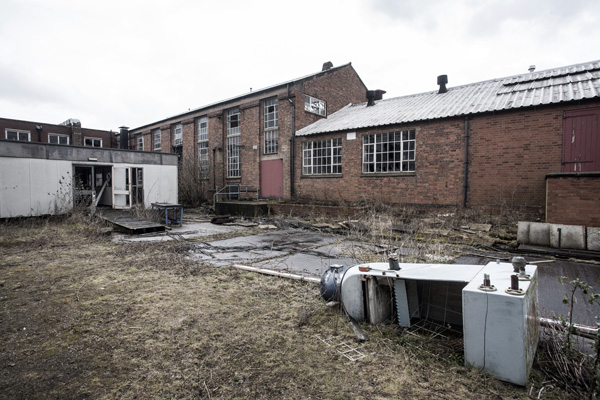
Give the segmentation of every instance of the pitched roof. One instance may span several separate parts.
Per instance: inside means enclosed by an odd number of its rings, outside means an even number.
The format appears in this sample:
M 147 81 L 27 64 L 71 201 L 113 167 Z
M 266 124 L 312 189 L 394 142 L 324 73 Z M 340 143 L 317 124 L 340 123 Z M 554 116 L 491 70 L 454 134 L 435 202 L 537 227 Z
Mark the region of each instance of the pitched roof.
M 154 122 L 131 129 L 131 131 L 139 130 L 147 127 L 183 117 L 214 107 L 241 100 L 247 97 L 255 96 L 255 95 L 266 92 L 289 85 L 330 73 L 337 70 L 352 66 L 351 61 L 349 63 L 334 67 L 304 76 L 277 84 L 256 90 L 234 97 L 212 103 L 178 114 L 173 115 Z
M 297 131 L 295 135 L 300 136 L 420 121 L 497 111 L 552 104 L 600 97 L 600 60 L 570 66 L 496 79 L 449 88 L 447 92 L 440 94 L 436 91 L 375 101 L 375 106 L 367 107 L 367 103 L 350 104 L 333 114 Z

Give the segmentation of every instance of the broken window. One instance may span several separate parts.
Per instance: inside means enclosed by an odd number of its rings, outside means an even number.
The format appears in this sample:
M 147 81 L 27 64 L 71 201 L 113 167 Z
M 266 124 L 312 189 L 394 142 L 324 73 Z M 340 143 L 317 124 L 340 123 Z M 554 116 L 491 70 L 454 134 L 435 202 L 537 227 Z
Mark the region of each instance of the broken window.
M 208 141 L 208 117 L 205 116 L 198 119 L 198 142 L 204 141 Z
M 305 95 L 305 111 L 306 111 L 322 116 L 326 116 L 326 105 L 325 101 L 318 99 L 308 95 Z
M 264 154 L 274 154 L 278 152 L 278 101 L 276 97 L 265 101 L 264 106 Z
M 340 138 L 326 140 L 303 142 L 303 167 L 302 171 L 303 175 L 342 174 L 342 142 Z
M 362 173 L 415 172 L 415 148 L 416 144 L 415 135 L 415 130 L 402 131 L 365 135 L 363 138 L 363 162 Z
M 87 137 L 85 138 L 84 139 L 84 146 L 93 147 L 102 147 L 102 139 L 98 138 Z
M 67 135 L 57 134 L 53 133 L 49 133 L 48 136 L 48 143 L 53 144 L 69 145 L 69 136 Z
M 181 146 L 182 144 L 183 129 L 182 124 L 176 124 L 174 130 L 174 146 Z
M 161 130 L 159 129 L 157 129 L 153 131 L 153 150 L 156 151 L 161 151 Z
M 227 136 L 238 135 L 241 133 L 240 128 L 240 111 L 238 107 L 236 107 L 227 111 Z
M 6 129 L 5 132 L 5 139 L 9 140 L 24 141 L 30 141 L 30 133 L 29 131 L 10 129 Z

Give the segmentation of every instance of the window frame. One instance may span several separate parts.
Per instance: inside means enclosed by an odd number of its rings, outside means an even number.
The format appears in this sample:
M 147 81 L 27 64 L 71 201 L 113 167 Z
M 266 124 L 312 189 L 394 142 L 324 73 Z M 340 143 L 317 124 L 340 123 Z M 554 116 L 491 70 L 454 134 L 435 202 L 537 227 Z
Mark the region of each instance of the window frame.
M 203 116 L 198 118 L 197 123 L 197 139 L 198 161 L 198 174 L 201 179 L 209 179 L 210 169 L 209 144 L 209 120 L 208 116 Z
M 102 138 L 94 137 L 84 137 L 84 141 L 83 142 L 85 147 L 90 147 L 99 148 L 103 147 L 103 140 Z M 86 144 L 86 143 L 89 139 L 91 142 L 91 144 Z M 99 144 L 97 147 L 95 144 L 97 141 Z
M 31 142 L 31 131 L 26 130 L 9 128 L 5 128 L 5 140 L 24 141 Z M 14 139 L 9 139 L 9 132 L 12 133 L 16 134 L 16 138 Z M 21 138 L 21 134 L 27 134 L 27 140 L 22 140 Z
M 209 179 L 210 169 L 209 145 L 208 140 L 204 140 L 197 143 L 198 151 L 198 171 L 200 178 L 205 179 Z
M 342 138 L 332 138 L 328 139 L 307 141 L 303 142 L 302 149 L 302 176 L 342 176 L 342 165 L 343 161 L 342 154 Z
M 227 161 L 227 178 L 241 178 L 241 156 L 240 152 L 241 144 L 241 115 L 239 107 L 233 107 L 235 108 L 228 109 L 226 113 L 226 132 L 227 136 L 226 145 L 227 155 L 226 153 Z
M 241 115 L 239 107 L 235 107 L 227 110 L 226 119 L 227 127 L 226 125 L 227 131 L 227 136 L 241 135 Z
M 174 125 L 173 134 L 173 146 L 182 146 L 183 144 L 183 125 L 182 123 L 178 123 Z
M 49 144 L 68 145 L 70 144 L 70 137 L 68 134 L 48 133 L 48 142 Z M 53 143 L 51 142 L 51 138 L 57 138 L 57 143 Z M 60 143 L 60 141 L 62 138 L 66 138 L 66 143 Z
M 241 178 L 241 165 L 240 142 L 241 136 L 238 134 L 227 138 L 227 178 Z
M 362 174 L 366 175 L 389 174 L 414 174 L 416 171 L 416 128 L 396 131 L 372 133 L 363 135 L 362 142 L 362 157 L 361 166 Z
M 141 133 L 137 135 L 136 140 L 136 150 L 141 151 L 145 150 L 144 149 L 144 140 L 143 133 L 142 135 Z
M 208 141 L 209 127 L 209 120 L 207 116 L 203 116 L 197 119 L 197 142 L 199 142 Z M 204 126 L 202 125 L 205 124 Z
M 153 148 L 153 151 L 158 151 L 159 153 L 162 149 L 162 133 L 160 128 L 158 128 L 152 131 Z
M 327 115 L 327 105 L 326 101 L 317 98 L 309 95 L 305 94 L 305 111 L 321 116 L 326 117 Z
M 273 97 L 275 98 L 265 99 L 263 107 L 263 126 L 264 130 L 263 147 L 263 154 L 277 154 L 278 152 L 278 97 Z

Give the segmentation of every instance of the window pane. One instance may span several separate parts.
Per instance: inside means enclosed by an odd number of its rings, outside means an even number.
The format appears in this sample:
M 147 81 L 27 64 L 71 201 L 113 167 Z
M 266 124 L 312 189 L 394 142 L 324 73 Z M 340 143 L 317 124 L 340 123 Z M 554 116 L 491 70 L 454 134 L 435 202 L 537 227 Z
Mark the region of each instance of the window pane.
M 382 133 L 367 135 L 363 137 L 363 172 L 367 173 L 372 172 L 392 172 L 415 171 L 415 151 L 416 143 L 414 129 L 407 131 Z

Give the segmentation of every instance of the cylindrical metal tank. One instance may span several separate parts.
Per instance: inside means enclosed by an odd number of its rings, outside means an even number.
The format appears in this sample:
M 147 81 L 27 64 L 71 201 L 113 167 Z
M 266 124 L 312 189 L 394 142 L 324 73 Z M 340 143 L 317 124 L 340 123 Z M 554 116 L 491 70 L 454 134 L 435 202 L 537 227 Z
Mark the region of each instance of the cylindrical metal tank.
M 325 301 L 340 301 L 340 286 L 344 268 L 342 265 L 335 265 L 331 265 L 322 275 L 320 283 L 320 291 L 321 295 Z

